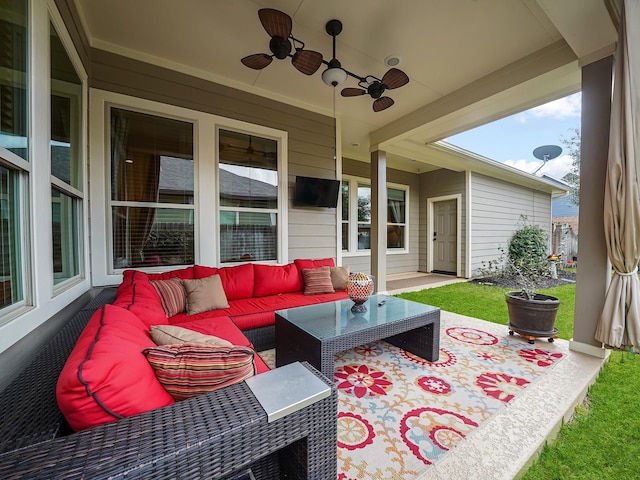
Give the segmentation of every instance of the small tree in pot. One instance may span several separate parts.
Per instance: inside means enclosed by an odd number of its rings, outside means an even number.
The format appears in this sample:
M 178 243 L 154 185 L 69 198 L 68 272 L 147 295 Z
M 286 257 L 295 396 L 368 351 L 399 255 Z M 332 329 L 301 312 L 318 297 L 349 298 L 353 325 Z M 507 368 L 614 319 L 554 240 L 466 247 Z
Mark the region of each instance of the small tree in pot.
M 539 227 L 526 224 L 514 233 L 509 243 L 506 269 L 512 274 L 516 275 L 522 286 L 522 291 L 507 292 L 506 299 L 508 305 L 510 334 L 516 332 L 528 338 L 530 343 L 534 343 L 534 337 L 548 337 L 551 343 L 557 331 L 554 325 L 560 302 L 557 298 L 552 296 L 536 293 L 536 288 L 541 280 L 550 276 L 549 263 L 547 253 L 547 233 Z M 525 222 L 527 217 L 522 217 Z

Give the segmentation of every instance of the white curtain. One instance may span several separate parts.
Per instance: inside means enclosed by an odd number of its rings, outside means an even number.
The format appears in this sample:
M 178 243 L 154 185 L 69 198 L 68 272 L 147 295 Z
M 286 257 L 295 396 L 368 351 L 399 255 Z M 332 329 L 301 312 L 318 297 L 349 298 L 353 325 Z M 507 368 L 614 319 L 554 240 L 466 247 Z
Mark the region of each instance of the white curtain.
M 595 339 L 613 348 L 640 347 L 640 283 L 637 272 L 640 255 L 640 187 L 639 183 L 640 163 L 640 0 L 626 0 L 623 4 L 615 62 L 614 89 L 611 117 L 604 212 L 604 227 L 609 259 L 614 269 L 613 277 L 605 298 L 605 303 L 596 330 Z

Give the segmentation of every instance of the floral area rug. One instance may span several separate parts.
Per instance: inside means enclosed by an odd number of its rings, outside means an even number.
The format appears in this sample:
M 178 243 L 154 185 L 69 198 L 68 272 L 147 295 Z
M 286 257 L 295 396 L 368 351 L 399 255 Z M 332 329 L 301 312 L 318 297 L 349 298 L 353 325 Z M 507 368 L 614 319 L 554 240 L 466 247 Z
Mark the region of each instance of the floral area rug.
M 382 341 L 361 346 L 336 355 L 334 380 L 338 389 L 338 480 L 386 479 L 403 480 L 413 479 L 471 434 L 547 370 L 563 358 L 561 353 L 525 343 L 521 339 L 504 336 L 500 338 L 488 332 L 464 326 L 449 326 L 442 329 L 439 361 L 429 362 Z M 260 352 L 270 366 L 274 365 L 274 352 Z

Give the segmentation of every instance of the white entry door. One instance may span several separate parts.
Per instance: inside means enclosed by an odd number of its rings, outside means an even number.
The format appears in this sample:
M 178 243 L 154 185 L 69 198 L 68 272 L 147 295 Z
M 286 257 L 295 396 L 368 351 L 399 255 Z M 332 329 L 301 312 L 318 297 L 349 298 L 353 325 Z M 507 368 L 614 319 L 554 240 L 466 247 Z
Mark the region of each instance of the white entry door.
M 440 201 L 433 204 L 434 219 L 432 245 L 433 243 L 433 272 L 457 275 L 457 227 L 458 223 L 457 218 L 457 202 L 454 198 L 453 200 Z

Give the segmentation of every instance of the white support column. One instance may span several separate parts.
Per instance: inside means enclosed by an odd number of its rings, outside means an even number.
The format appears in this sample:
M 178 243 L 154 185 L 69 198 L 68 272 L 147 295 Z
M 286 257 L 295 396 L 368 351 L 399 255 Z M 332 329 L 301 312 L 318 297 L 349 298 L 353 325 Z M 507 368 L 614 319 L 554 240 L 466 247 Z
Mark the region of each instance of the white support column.
M 371 153 L 371 255 L 370 259 L 371 269 L 371 274 L 375 276 L 376 292 L 386 292 L 386 269 L 387 225 L 387 196 L 386 181 L 387 177 L 386 166 L 386 152 L 377 150 Z
M 604 195 L 609 136 L 609 123 L 610 119 L 613 57 L 608 57 L 582 67 L 581 165 L 580 174 L 579 243 L 573 340 L 570 345 L 570 349 L 602 357 L 606 353 L 594 338 L 597 322 L 603 306 L 604 298 L 610 279 L 610 265 L 608 259 L 604 231 Z

